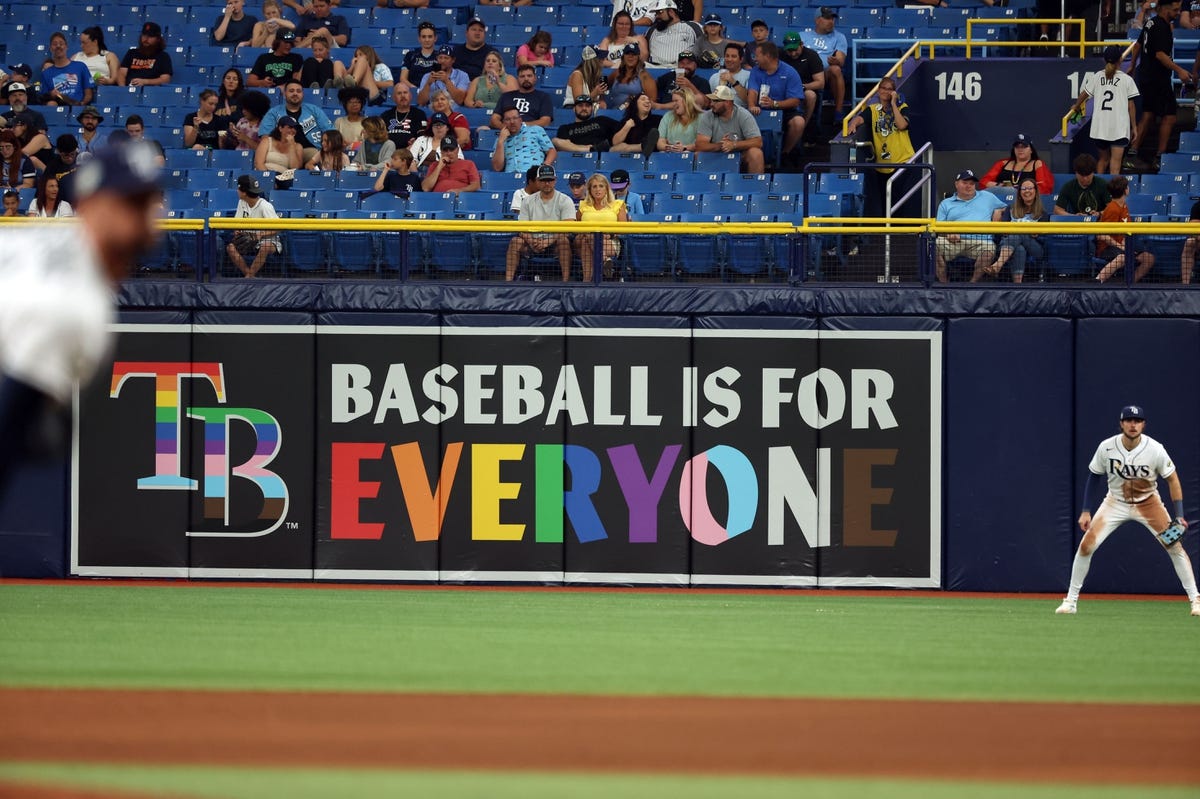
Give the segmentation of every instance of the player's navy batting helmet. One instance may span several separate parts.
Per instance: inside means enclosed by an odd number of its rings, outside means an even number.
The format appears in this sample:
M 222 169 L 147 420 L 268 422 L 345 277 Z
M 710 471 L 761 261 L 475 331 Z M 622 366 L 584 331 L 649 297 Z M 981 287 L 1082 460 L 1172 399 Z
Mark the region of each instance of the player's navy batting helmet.
M 1120 421 L 1131 419 L 1141 420 L 1144 421 L 1146 417 L 1144 411 L 1144 407 L 1139 405 L 1129 405 L 1122 408 L 1120 416 Z
M 93 157 L 80 166 L 75 177 L 75 194 L 80 199 L 102 190 L 128 197 L 152 194 L 160 190 L 159 179 L 162 171 L 157 162 L 157 153 L 149 143 L 140 141 L 121 145 L 106 146 L 96 151 Z

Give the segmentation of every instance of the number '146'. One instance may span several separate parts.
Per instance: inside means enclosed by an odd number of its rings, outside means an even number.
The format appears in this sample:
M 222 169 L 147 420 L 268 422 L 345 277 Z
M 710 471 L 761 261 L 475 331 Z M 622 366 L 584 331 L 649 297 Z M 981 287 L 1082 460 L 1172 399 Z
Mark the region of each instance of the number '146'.
M 964 100 L 974 102 L 980 100 L 982 93 L 982 76 L 977 72 L 947 72 L 938 74 L 934 77 L 938 87 L 938 94 L 939 100 L 950 100 L 960 101 Z

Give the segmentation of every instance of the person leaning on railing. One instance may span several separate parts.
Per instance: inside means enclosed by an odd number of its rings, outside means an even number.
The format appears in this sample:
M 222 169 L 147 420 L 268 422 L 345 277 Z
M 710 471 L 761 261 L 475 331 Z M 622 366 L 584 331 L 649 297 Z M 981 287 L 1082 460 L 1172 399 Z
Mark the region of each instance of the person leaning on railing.
M 863 112 L 848 122 L 849 135 L 871 143 L 873 150 L 872 160 L 876 163 L 905 163 L 914 155 L 914 149 L 910 138 L 908 106 L 892 78 L 886 77 L 879 82 L 877 93 L 878 102 L 866 106 Z M 887 181 L 895 170 L 891 168 L 867 170 L 864 188 L 864 217 L 884 217 L 884 196 Z M 900 197 L 911 183 L 911 178 L 902 175 L 894 186 L 895 197 Z M 867 126 L 862 133 L 858 133 L 865 122 Z
M 978 191 L 978 179 L 972 170 L 965 170 L 957 174 L 955 184 L 956 193 L 942 202 L 937 209 L 937 222 L 981 222 L 998 221 L 1005 207 L 1003 201 L 990 192 Z M 983 268 L 991 264 L 995 255 L 995 247 L 991 237 L 985 234 L 952 234 L 938 235 L 936 243 L 936 273 L 938 281 L 942 283 L 948 282 L 947 264 L 958 257 L 974 258 L 975 275 L 980 274 Z
M 1104 283 L 1125 265 L 1125 238 L 1124 234 L 1110 233 L 1096 236 L 1096 258 L 1109 260 L 1096 277 L 1097 282 Z M 1119 223 L 1128 222 L 1130 218 L 1127 201 L 1128 180 L 1123 176 L 1118 176 L 1109 183 L 1109 190 L 1112 198 L 1101 214 L 1099 221 L 1103 223 Z M 1133 282 L 1139 282 L 1152 268 L 1155 260 L 1153 254 L 1143 250 L 1135 254 L 1136 268 Z

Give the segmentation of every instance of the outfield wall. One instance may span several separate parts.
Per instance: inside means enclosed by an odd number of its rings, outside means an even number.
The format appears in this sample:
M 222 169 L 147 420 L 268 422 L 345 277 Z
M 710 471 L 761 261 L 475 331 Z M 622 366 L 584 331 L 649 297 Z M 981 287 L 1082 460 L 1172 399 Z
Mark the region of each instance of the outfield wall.
M 18 504 L 9 499 L 0 518 L 0 568 L 5 574 L 495 581 L 695 585 L 940 586 L 955 590 L 1054 591 L 1062 589 L 1078 534 L 1074 525 L 1085 465 L 1099 439 L 1116 431 L 1116 410 L 1131 401 L 1147 404 L 1151 434 L 1165 442 L 1180 468 L 1190 516 L 1200 517 L 1200 435 L 1195 400 L 1200 383 L 1200 302 L 1190 292 L 814 289 L 730 287 L 574 289 L 526 287 L 344 284 L 130 285 L 114 366 L 81 392 L 74 482 L 63 468 L 22 475 Z M 1094 563 L 1088 591 L 1178 592 L 1177 580 L 1154 539 L 1131 528 L 1110 540 Z M 71 518 L 55 512 L 68 492 L 78 497 Z

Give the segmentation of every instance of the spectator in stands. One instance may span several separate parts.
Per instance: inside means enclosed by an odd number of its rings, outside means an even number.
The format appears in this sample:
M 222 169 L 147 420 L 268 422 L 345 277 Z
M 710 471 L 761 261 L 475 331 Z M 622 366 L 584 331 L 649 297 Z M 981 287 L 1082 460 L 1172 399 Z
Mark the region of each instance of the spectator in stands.
M 3 100 L 11 107 L 1 115 L 5 126 L 11 126 L 17 116 L 23 116 L 30 122 L 30 133 L 45 133 L 47 129 L 46 120 L 41 113 L 28 106 L 28 84 L 18 81 L 12 81 L 4 87 Z
M 298 79 L 304 61 L 299 54 L 292 52 L 297 37 L 293 31 L 281 28 L 276 34 L 269 53 L 259 54 L 247 78 L 248 85 L 252 87 L 271 87 L 282 86 L 289 80 Z
M 284 251 L 278 230 L 240 230 L 235 232 L 233 239 L 226 245 L 226 252 L 229 259 L 246 278 L 256 277 L 264 266 L 269 255 Z M 263 197 L 263 191 L 257 179 L 248 173 L 238 176 L 236 187 L 239 200 L 234 215 L 237 219 L 277 219 L 278 215 L 273 205 Z M 253 260 L 248 266 L 245 259 L 252 256 Z
M 434 114 L 440 113 L 447 118 L 450 130 L 448 135 L 454 135 L 458 140 L 462 150 L 468 150 L 472 148 L 471 132 L 469 122 L 461 112 L 454 110 L 449 94 L 441 89 L 433 92 L 431 96 L 430 107 Z
M 965 170 L 957 174 L 955 181 L 956 194 L 944 200 L 938 207 L 936 219 L 940 222 L 982 222 L 997 221 L 1005 207 L 1003 200 L 988 192 L 977 191 L 977 177 L 972 170 Z M 938 281 L 944 283 L 948 282 L 947 264 L 959 257 L 974 258 L 975 274 L 980 274 L 984 268 L 992 263 L 995 257 L 995 246 L 990 236 L 979 234 L 947 234 L 938 236 L 936 243 L 936 273 Z
M 9 65 L 10 73 L 6 73 L 0 68 L 0 82 L 5 87 L 12 83 L 16 82 L 25 84 L 30 90 L 36 92 L 37 86 L 33 80 L 34 69 L 27 63 L 20 63 L 13 65 Z
M 465 42 L 457 45 L 453 48 L 454 63 L 473 81 L 483 75 L 487 54 L 498 51 L 486 42 L 487 25 L 478 17 L 473 17 L 468 21 L 465 31 Z
M 1096 280 L 1103 284 L 1125 265 L 1125 235 L 1116 233 L 1096 235 L 1096 257 L 1107 262 L 1097 275 Z M 1111 199 L 1104 209 L 1099 219 L 1100 223 L 1128 223 L 1130 219 L 1127 201 L 1128 180 L 1123 176 L 1118 175 L 1108 183 Z M 1143 249 L 1136 251 L 1135 257 L 1136 267 L 1133 280 L 1138 283 L 1153 267 L 1155 259 L 1153 254 Z
M 321 146 L 319 152 L 306 163 L 306 169 L 313 171 L 328 171 L 339 172 L 348 167 L 351 162 L 350 158 L 346 153 L 345 142 L 340 133 L 335 129 L 322 131 L 320 140 Z
M 837 11 L 831 7 L 821 6 L 814 21 L 814 28 L 801 33 L 805 46 L 815 51 L 821 59 L 825 72 L 825 83 L 833 95 L 835 119 L 839 124 L 844 115 L 845 81 L 842 71 L 845 61 L 848 44 L 845 35 L 835 30 L 835 26 L 838 15 Z
M 412 9 L 429 7 L 431 0 L 389 0 L 376 0 L 376 7 L 385 8 L 390 6 L 398 8 L 408 8 Z
M 81 152 L 91 155 L 106 142 L 106 136 L 98 129 L 105 119 L 95 106 L 88 105 L 84 107 L 75 118 L 81 125 L 77 139 Z
M 721 86 L 708 96 L 712 109 L 701 115 L 696 134 L 695 147 L 696 152 L 740 152 L 742 172 L 753 174 L 763 174 L 765 170 L 762 135 L 754 117 L 748 110 L 737 107 L 735 102 L 736 94 L 727 86 Z
M 535 67 L 551 67 L 555 65 L 554 55 L 551 50 L 552 46 L 552 38 L 549 32 L 541 30 L 533 34 L 529 41 L 519 47 L 516 53 L 516 63 L 519 68 L 528 65 Z
M 609 68 L 617 68 L 621 66 L 627 47 L 632 44 L 637 46 L 637 53 L 641 62 L 645 61 L 648 55 L 648 46 L 644 37 L 636 33 L 633 19 L 629 12 L 623 10 L 617 12 L 613 17 L 611 26 L 608 33 L 599 45 L 600 53 L 604 57 L 603 66 Z
M 459 156 L 460 150 L 457 139 L 451 136 L 447 136 L 440 141 L 441 157 L 434 162 L 422 182 L 423 191 L 448 192 L 457 195 L 464 192 L 474 192 L 479 190 L 481 183 L 479 172 L 474 163 Z
M 311 103 L 304 102 L 304 87 L 298 80 L 289 80 L 284 86 L 282 103 L 271 108 L 264 117 L 261 124 L 263 129 L 273 130 L 277 120 L 284 116 L 289 116 L 299 124 L 296 140 L 304 149 L 304 161 L 311 159 L 316 153 L 320 139 L 320 133 L 334 127 L 321 107 Z
M 98 26 L 89 26 L 79 34 L 81 50 L 72 56 L 72 60 L 83 63 L 90 73 L 94 86 L 115 85 L 120 65 L 118 57 L 107 49 L 102 28 Z
M 244 0 L 226 0 L 226 5 L 223 13 L 218 17 L 213 26 L 211 37 L 213 45 L 231 45 L 239 47 L 250 44 L 253 40 L 255 27 L 258 22 L 257 18 L 244 12 Z
M 553 163 L 557 156 L 557 152 L 543 127 L 525 122 L 519 110 L 514 106 L 506 106 L 501 109 L 500 115 L 503 121 L 492 155 L 492 170 L 499 172 L 523 172 L 531 166 Z
M 1142 113 L 1136 136 L 1144 161 L 1158 170 L 1159 156 L 1166 151 L 1177 117 L 1177 105 L 1171 74 L 1177 74 L 1185 85 L 1196 82 L 1194 76 L 1173 60 L 1174 38 L 1171 25 L 1180 15 L 1179 0 L 1158 0 L 1156 15 L 1147 21 L 1132 51 L 1131 71 L 1136 68 L 1135 77 L 1138 90 L 1142 98 Z M 1159 120 L 1157 154 L 1150 160 L 1146 160 L 1144 148 L 1149 130 L 1156 116 Z M 1131 159 L 1136 152 L 1132 147 L 1129 152 Z
M 1054 214 L 1061 215 L 1081 215 L 1096 218 L 1112 199 L 1105 181 L 1095 175 L 1096 169 L 1096 159 L 1089 154 L 1085 153 L 1076 157 L 1073 163 L 1075 176 L 1063 185 L 1055 201 Z
M 749 112 L 757 116 L 764 110 L 780 110 L 782 114 L 782 130 L 784 138 L 781 150 L 781 159 L 785 165 L 790 161 L 792 166 L 797 166 L 802 154 L 800 145 L 806 121 L 802 111 L 805 95 L 803 82 L 796 70 L 780 61 L 778 47 L 772 41 L 757 45 L 757 65 L 751 72 L 747 100 Z
M 1049 165 L 1040 159 L 1031 139 L 1022 133 L 1015 137 L 1009 157 L 996 161 L 980 180 L 981 187 L 985 189 L 997 186 L 1008 187 L 1016 187 L 1025 177 L 1034 177 L 1042 194 L 1053 193 L 1054 179 Z
M 0 187 L 7 189 L 31 188 L 35 186 L 36 169 L 28 157 L 21 152 L 16 135 L 11 130 L 2 130 L 0 134 Z
M 750 84 L 750 70 L 746 70 L 743 61 L 745 57 L 741 46 L 736 42 L 731 42 L 725 45 L 725 68 L 708 79 L 709 91 L 715 91 L 724 86 L 732 89 L 738 108 L 746 108 L 746 99 L 749 95 L 749 90 L 745 88 Z
M 139 115 L 133 114 L 128 116 L 125 123 L 124 130 L 128 136 L 130 141 L 145 141 L 155 148 L 158 154 L 157 159 L 160 167 L 165 166 L 165 153 L 161 143 L 155 140 L 145 138 L 145 132 L 144 119 Z
M 389 137 L 397 149 L 408 147 L 412 140 L 425 132 L 427 125 L 426 115 L 421 109 L 411 105 L 411 88 L 403 80 L 394 84 L 392 92 L 394 108 L 382 115 L 383 119 L 386 124 Z
M 519 215 L 520 210 L 523 203 L 529 197 L 538 193 L 540 189 L 537 177 L 540 166 L 532 166 L 525 172 L 526 182 L 524 188 L 514 192 L 510 203 L 510 211 L 515 215 Z
M 311 88 L 343 88 L 347 85 L 345 65 L 339 60 L 330 58 L 330 51 L 326 38 L 318 37 L 311 43 L 312 55 L 302 62 L 300 77 L 302 85 Z
M 20 211 L 20 196 L 17 191 L 10 189 L 5 189 L 3 195 L 3 208 L 0 217 L 18 217 L 23 216 Z
M 672 92 L 677 88 L 683 89 L 692 95 L 692 99 L 699 109 L 704 109 L 708 107 L 707 84 L 697 76 L 698 63 L 693 51 L 685 50 L 678 54 L 677 66 L 674 71 L 667 71 L 656 80 L 656 89 L 658 101 L 654 106 L 659 110 L 669 110 L 672 106 Z
M 587 176 L 580 172 L 573 172 L 566 175 L 566 180 L 573 200 L 577 207 L 580 202 L 586 196 L 587 186 Z
M 817 120 L 816 111 L 819 98 L 825 87 L 825 75 L 824 68 L 819 56 L 812 50 L 804 46 L 802 37 L 798 33 L 790 32 L 785 35 L 780 56 L 780 62 L 793 68 L 799 75 L 804 88 L 804 117 L 807 123 Z
M 438 66 L 425 75 L 420 84 L 417 97 L 418 105 L 429 106 L 431 94 L 438 91 L 446 91 L 456 107 L 464 102 L 471 81 L 464 71 L 455 68 L 453 50 L 450 46 L 441 46 L 437 52 Z
M 695 143 L 701 111 L 695 102 L 691 93 L 685 89 L 677 88 L 670 93 L 673 99 L 671 109 L 663 116 L 658 129 L 659 135 L 656 145 L 657 151 L 672 152 L 691 152 L 695 150 Z
M 704 16 L 702 23 L 702 34 L 697 42 L 695 51 L 698 59 L 705 68 L 714 68 L 723 61 L 726 47 L 732 43 L 727 37 L 722 17 L 713 11 Z
M 1177 23 L 1180 28 L 1188 30 L 1200 29 L 1200 3 L 1195 0 L 1189 0 L 1188 5 L 1182 8 Z
M 1200 235 L 1192 235 L 1185 240 L 1181 257 L 1181 279 L 1183 284 L 1190 284 L 1193 276 L 1196 253 L 1200 246 Z M 1200 222 L 1200 199 L 1192 206 L 1189 216 L 1189 222 Z M 1196 22 L 1200 22 L 1200 13 L 1198 13 Z
M 220 133 L 227 133 L 228 123 L 215 115 L 218 99 L 216 91 L 206 88 L 200 93 L 198 107 L 196 111 L 187 114 L 183 121 L 183 146 L 192 149 L 217 149 L 221 148 Z
M 348 76 L 353 81 L 345 81 L 348 86 L 359 86 L 367 92 L 363 105 L 382 105 L 395 82 L 389 66 L 381 60 L 374 48 L 369 45 L 360 45 L 356 49 L 348 69 Z
M 26 216 L 46 218 L 62 218 L 75 216 L 71 204 L 60 197 L 60 184 L 58 179 L 51 174 L 45 174 L 38 184 L 35 199 L 31 202 Z
M 287 116 L 281 116 L 272 121 L 271 133 L 260 140 L 255 157 L 255 169 L 259 171 L 272 171 L 278 173 L 299 169 L 304 162 L 304 149 L 297 140 L 299 126 L 294 118 Z M 265 124 L 260 130 L 266 129 Z
M 406 197 L 412 193 L 422 191 L 421 180 L 418 175 L 413 173 L 414 156 L 408 149 L 403 148 L 395 151 L 378 176 L 374 185 L 375 192 L 382 191 Z
M 1072 114 L 1082 117 L 1088 98 L 1103 92 L 1104 96 L 1094 103 L 1090 136 L 1099 149 L 1098 172 L 1120 175 L 1125 148 L 1136 149 L 1138 129 L 1134 98 L 1138 97 L 1138 89 L 1133 78 L 1120 70 L 1122 47 L 1112 44 L 1104 50 L 1105 68 L 1101 71 L 1087 73 L 1083 79 L 1078 99 L 1072 109 Z
M 468 108 L 482 108 L 493 112 L 505 92 L 514 92 L 519 88 L 516 79 L 506 73 L 502 55 L 497 51 L 491 51 L 485 57 L 483 74 L 473 80 L 468 89 L 464 104 Z
M 303 16 L 297 28 L 299 47 L 311 47 L 316 40 L 325 39 L 329 48 L 343 47 L 348 44 L 351 31 L 346 17 L 339 14 L 333 14 L 330 0 L 312 0 L 312 13 Z
M 241 99 L 246 90 L 242 71 L 231 67 L 224 72 L 220 86 L 217 90 L 218 103 L 214 114 L 226 122 L 234 122 L 241 117 Z
M 580 64 L 569 74 L 564 97 L 564 108 L 573 106 L 577 97 L 587 95 L 594 106 L 605 107 L 604 99 L 608 92 L 608 86 L 603 77 L 601 62 L 595 49 L 586 45 L 582 50 Z
M 628 211 L 623 201 L 616 198 L 607 178 L 603 174 L 597 173 L 588 178 L 585 197 L 580 201 L 576 217 L 578 221 L 593 223 L 616 223 L 629 221 Z M 592 281 L 594 257 L 594 234 L 585 233 L 576 235 L 575 245 L 582 265 L 582 278 L 585 283 Z M 610 280 L 615 274 L 615 259 L 620 253 L 620 245 L 612 233 L 602 233 L 603 277 Z
M 369 170 L 380 169 L 391 159 L 392 155 L 397 149 L 395 144 L 389 137 L 386 123 L 381 117 L 373 116 L 365 119 L 362 125 L 363 143 L 355 159 L 355 163 L 362 169 Z
M 72 60 L 68 54 L 68 44 L 66 36 L 61 32 L 56 32 L 50 36 L 49 45 L 50 57 L 42 69 L 43 104 L 58 106 L 79 106 L 91 104 L 94 95 L 94 88 L 89 68 L 81 62 Z
M 256 150 L 262 137 L 261 126 L 262 119 L 270 109 L 270 99 L 264 94 L 257 91 L 247 91 L 240 98 L 241 104 L 240 117 L 236 120 L 231 122 L 228 129 L 227 141 L 233 141 L 233 149 L 240 150 Z
M 1036 233 L 1004 234 L 1000 241 L 999 253 L 996 261 L 973 274 L 972 282 L 977 282 L 985 275 L 996 277 L 1011 260 L 1012 282 L 1021 284 L 1028 259 L 1042 257 L 1044 251 Z M 1003 212 L 999 221 L 1008 222 L 1035 223 L 1048 221 L 1049 215 L 1043 206 L 1037 180 L 1029 174 L 1019 180 L 1018 191 L 1012 206 Z
M 574 107 L 575 121 L 558 127 L 557 135 L 551 140 L 555 150 L 563 152 L 601 152 L 606 151 L 611 147 L 613 135 L 621 128 L 621 123 L 611 117 L 601 116 L 594 116 L 594 108 L 591 96 L 584 94 L 576 99 Z
M 653 113 L 653 103 L 647 94 L 639 94 L 635 101 L 627 105 L 620 127 L 613 136 L 611 150 L 618 152 L 641 152 L 648 158 L 650 154 L 656 151 L 662 117 Z
M 649 62 L 655 66 L 676 67 L 678 54 L 684 51 L 693 51 L 701 34 L 700 26 L 692 21 L 683 21 L 674 0 L 659 0 L 654 7 L 655 17 L 653 26 L 647 35 Z
M 278 0 L 263 0 L 263 20 L 255 24 L 252 35 L 251 46 L 255 48 L 264 48 L 273 46 L 277 33 L 281 30 L 295 31 L 295 24 L 291 21 L 284 18 Z
M 120 86 L 166 85 L 170 83 L 173 73 L 173 66 L 170 56 L 165 50 L 161 28 L 156 22 L 145 22 L 142 27 L 138 46 L 127 51 L 120 65 L 117 82 Z
M 400 82 L 407 85 L 414 90 L 418 88 L 426 74 L 432 71 L 438 66 L 436 44 L 436 28 L 431 22 L 423 21 L 418 26 L 417 32 L 419 47 L 405 51 L 400 77 Z
M 448 118 L 446 114 L 434 112 L 429 121 L 428 133 L 413 140 L 408 149 L 418 172 L 427 171 L 440 156 L 440 144 L 447 137 L 455 137 Z M 458 157 L 463 158 L 461 142 Z
M 538 193 L 524 198 L 517 218 L 523 222 L 576 221 L 577 209 L 572 199 L 555 188 L 556 177 L 554 167 L 548 163 L 537 167 Z M 511 240 L 506 255 L 506 281 L 513 281 L 523 256 L 555 252 L 558 256 L 563 282 L 569 282 L 572 257 L 570 237 L 565 233 L 537 233 L 521 232 Z
M 624 202 L 631 218 L 644 215 L 644 205 L 640 195 L 630 190 L 630 177 L 628 171 L 623 169 L 613 170 L 610 176 L 610 184 L 615 198 Z
M 13 117 L 10 129 L 17 139 L 18 146 L 23 155 L 30 158 L 36 169 L 40 170 L 44 168 L 46 159 L 53 155 L 54 149 L 45 133 L 34 131 L 32 121 L 26 112 Z
M 606 99 L 606 107 L 610 109 L 627 109 L 635 98 L 645 95 L 653 105 L 658 99 L 656 83 L 647 69 L 637 46 L 631 43 L 625 45 L 621 63 L 608 78 L 609 93 Z
M 532 5 L 532 0 L 479 0 L 479 5 L 506 6 L 525 6 Z
M 900 164 L 909 160 L 914 152 L 910 134 L 909 106 L 898 92 L 893 78 L 885 77 L 878 83 L 877 102 L 866 105 L 863 113 L 850 120 L 848 126 L 849 134 L 871 144 L 871 160 L 876 163 Z M 885 217 L 884 208 L 886 184 L 895 170 L 888 168 L 866 170 L 864 190 L 864 217 Z M 893 197 L 898 200 L 913 185 L 917 172 L 907 169 L 893 184 Z M 916 208 L 915 202 L 910 201 L 909 209 Z M 924 216 L 928 211 L 918 211 L 919 216 Z
M 761 19 L 756 19 L 751 24 L 751 31 L 752 37 L 751 41 L 747 43 L 744 49 L 746 64 L 751 70 L 757 65 L 757 46 L 770 41 L 770 29 L 766 22 Z
M 522 119 L 533 126 L 546 127 L 551 123 L 553 112 L 553 101 L 549 94 L 536 89 L 537 75 L 535 67 L 527 65 L 518 68 L 517 79 L 518 87 L 516 91 L 504 92 L 496 109 L 514 107 L 519 111 Z M 491 115 L 491 127 L 499 129 L 502 123 L 501 114 L 498 110 Z
M 368 93 L 366 88 L 360 86 L 338 90 L 338 100 L 344 110 L 344 115 L 339 117 L 335 120 L 335 128 L 342 135 L 343 139 L 351 150 L 356 150 L 363 139 L 362 131 L 364 118 L 363 113 L 367 103 Z

